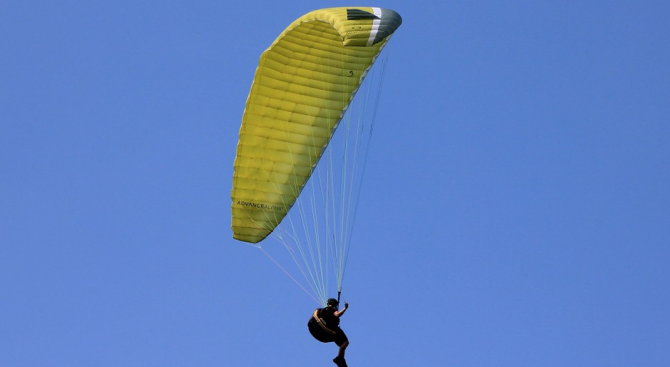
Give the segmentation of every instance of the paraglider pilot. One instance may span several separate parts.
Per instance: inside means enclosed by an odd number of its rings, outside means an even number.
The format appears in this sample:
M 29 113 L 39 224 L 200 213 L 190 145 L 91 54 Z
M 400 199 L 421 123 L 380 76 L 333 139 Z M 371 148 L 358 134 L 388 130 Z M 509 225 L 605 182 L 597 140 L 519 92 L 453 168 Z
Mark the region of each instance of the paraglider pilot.
M 339 301 L 331 297 L 327 302 L 327 307 L 316 309 L 313 314 L 308 323 L 308 327 L 311 334 L 314 338 L 324 343 L 334 342 L 339 348 L 338 356 L 332 360 L 340 367 L 348 367 L 344 357 L 345 351 L 349 344 L 347 336 L 339 326 L 340 318 L 348 308 L 348 303 L 345 302 L 345 308 L 338 311 Z

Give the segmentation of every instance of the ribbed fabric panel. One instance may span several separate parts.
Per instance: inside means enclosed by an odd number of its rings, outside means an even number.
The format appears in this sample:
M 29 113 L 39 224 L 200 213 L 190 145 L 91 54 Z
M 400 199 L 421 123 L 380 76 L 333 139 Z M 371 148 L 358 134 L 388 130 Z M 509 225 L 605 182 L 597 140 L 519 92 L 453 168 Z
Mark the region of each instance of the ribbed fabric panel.
M 302 17 L 289 26 L 261 56 L 244 112 L 234 169 L 232 197 L 232 226 L 235 238 L 246 242 L 257 243 L 269 235 L 285 216 L 295 201 L 320 158 L 344 112 L 375 58 L 387 40 L 368 47 L 355 47 L 345 46 L 352 29 L 356 29 L 354 40 L 370 38 L 372 19 L 347 20 L 347 8 L 317 10 Z M 358 33 L 367 30 L 367 37 Z M 368 11 L 372 8 L 359 8 Z

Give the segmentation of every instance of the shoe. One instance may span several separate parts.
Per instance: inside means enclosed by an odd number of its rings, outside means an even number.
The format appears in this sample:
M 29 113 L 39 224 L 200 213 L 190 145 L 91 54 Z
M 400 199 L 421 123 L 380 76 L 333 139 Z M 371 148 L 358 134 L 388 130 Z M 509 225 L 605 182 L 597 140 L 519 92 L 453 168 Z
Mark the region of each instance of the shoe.
M 344 358 L 339 356 L 335 358 L 334 357 L 333 362 L 339 367 L 348 367 Z

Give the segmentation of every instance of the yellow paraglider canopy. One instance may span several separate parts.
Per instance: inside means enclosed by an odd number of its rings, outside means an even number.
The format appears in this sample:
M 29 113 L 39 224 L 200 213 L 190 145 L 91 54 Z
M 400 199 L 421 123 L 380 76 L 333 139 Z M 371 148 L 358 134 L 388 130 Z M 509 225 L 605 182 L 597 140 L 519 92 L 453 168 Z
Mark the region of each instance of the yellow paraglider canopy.
M 308 13 L 288 26 L 261 56 L 244 112 L 235 162 L 232 194 L 232 228 L 236 239 L 255 244 L 267 237 L 288 213 L 322 155 L 348 106 L 372 64 L 392 34 L 402 22 L 400 16 L 392 10 L 366 7 L 343 7 L 318 10 Z

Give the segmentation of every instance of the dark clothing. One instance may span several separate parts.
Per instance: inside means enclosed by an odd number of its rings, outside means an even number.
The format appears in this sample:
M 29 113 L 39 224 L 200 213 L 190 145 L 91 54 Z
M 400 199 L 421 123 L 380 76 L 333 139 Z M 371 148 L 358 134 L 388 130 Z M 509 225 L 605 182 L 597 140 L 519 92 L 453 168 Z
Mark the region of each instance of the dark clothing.
M 314 338 L 323 343 L 334 342 L 340 347 L 345 342 L 349 340 L 346 335 L 339 327 L 340 318 L 334 315 L 335 309 L 331 307 L 328 307 L 315 310 L 312 316 L 308 322 L 308 327 L 310 332 Z
M 327 327 L 332 328 L 337 328 L 339 327 L 340 319 L 334 314 L 337 310 L 336 308 L 332 307 L 328 307 L 321 309 L 319 309 L 319 317 L 323 320 L 324 320 Z

